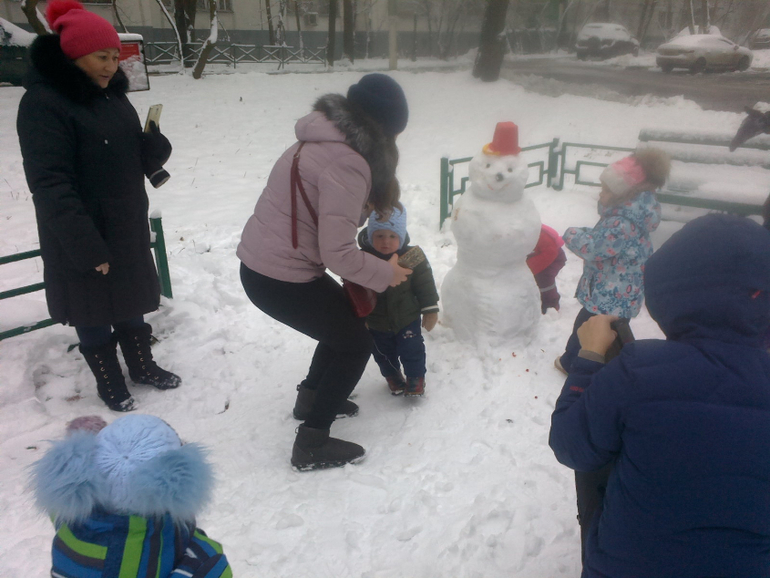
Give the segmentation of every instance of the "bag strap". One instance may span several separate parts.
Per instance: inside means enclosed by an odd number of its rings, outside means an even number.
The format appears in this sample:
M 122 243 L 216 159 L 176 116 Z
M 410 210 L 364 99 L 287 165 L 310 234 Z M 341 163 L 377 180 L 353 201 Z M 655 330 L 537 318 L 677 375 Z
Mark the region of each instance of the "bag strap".
M 293 157 L 290 179 L 291 187 L 292 234 L 292 245 L 295 250 L 298 246 L 297 219 L 297 206 L 296 189 L 299 188 L 300 193 L 305 204 L 316 226 L 318 225 L 318 217 L 315 211 L 311 205 L 306 193 L 299 174 L 299 159 L 300 153 L 305 143 L 301 142 Z

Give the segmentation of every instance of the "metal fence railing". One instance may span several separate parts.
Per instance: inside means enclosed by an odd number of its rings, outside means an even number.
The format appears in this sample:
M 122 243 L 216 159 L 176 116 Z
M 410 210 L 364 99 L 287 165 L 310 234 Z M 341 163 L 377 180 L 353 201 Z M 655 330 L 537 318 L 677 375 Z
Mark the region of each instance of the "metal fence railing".
M 295 47 L 284 45 L 255 45 L 231 43 L 227 44 L 218 43 L 214 46 L 208 57 L 208 62 L 226 64 L 235 68 L 238 64 L 251 63 L 277 63 L 279 69 L 290 63 L 309 63 L 326 64 L 326 48 Z M 147 65 L 171 64 L 179 61 L 179 44 L 174 42 L 147 42 L 145 46 L 145 56 Z M 199 57 L 203 43 L 190 43 L 194 58 Z
M 164 235 L 160 217 L 151 217 L 150 222 L 151 229 L 155 236 L 150 245 L 154 251 L 160 286 L 161 294 L 168 298 L 173 298 Z M 46 319 L 5 330 L 0 332 L 0 341 L 25 333 L 53 325 L 54 321 L 50 319 Z M 0 292 L 0 300 L 7 299 L 39 291 L 45 289 L 45 283 L 41 282 Z M 40 256 L 40 249 L 21 253 L 0 257 L 0 265 L 36 258 Z

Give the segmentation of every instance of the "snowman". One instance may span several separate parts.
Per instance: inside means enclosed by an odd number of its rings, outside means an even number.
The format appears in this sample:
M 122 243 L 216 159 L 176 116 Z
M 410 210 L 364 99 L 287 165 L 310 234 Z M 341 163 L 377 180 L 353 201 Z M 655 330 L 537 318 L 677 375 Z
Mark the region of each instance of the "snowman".
M 482 152 L 471 160 L 469 171 L 470 188 L 454 205 L 451 228 L 457 242 L 457 262 L 447 274 L 441 286 L 442 301 L 444 305 L 443 324 L 453 328 L 459 340 L 494 344 L 528 343 L 532 339 L 540 313 L 540 298 L 538 288 L 525 260 L 537 244 L 541 229 L 540 214 L 524 191 L 528 175 L 528 165 L 519 155 L 518 126 L 511 122 L 502 122 L 497 124 L 492 142 L 483 147 Z

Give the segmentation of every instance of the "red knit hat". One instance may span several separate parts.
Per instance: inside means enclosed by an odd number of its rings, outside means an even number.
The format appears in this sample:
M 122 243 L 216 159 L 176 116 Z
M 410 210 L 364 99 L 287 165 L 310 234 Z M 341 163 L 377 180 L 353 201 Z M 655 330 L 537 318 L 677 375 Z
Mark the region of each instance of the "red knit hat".
M 521 150 L 518 143 L 518 126 L 512 122 L 501 122 L 497 123 L 492 143 L 485 145 L 482 150 L 484 154 L 501 156 L 514 155 L 518 155 Z
M 74 60 L 96 51 L 111 48 L 121 49 L 121 45 L 118 34 L 113 25 L 103 18 L 84 9 L 83 5 L 75 0 L 52 0 L 49 4 L 46 11 L 46 17 L 51 27 L 60 37 L 60 42 L 62 50 L 69 59 Z

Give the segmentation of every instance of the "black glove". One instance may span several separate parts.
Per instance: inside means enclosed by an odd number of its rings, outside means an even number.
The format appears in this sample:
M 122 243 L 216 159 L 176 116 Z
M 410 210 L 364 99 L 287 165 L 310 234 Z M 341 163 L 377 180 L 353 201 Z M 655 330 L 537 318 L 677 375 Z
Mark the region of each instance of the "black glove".
M 169 173 L 163 169 L 163 166 L 171 155 L 172 147 L 167 138 L 161 133 L 157 124 L 153 121 L 150 121 L 150 133 L 142 133 L 142 154 L 145 174 L 155 188 L 159 187 L 167 181 L 170 177 Z

